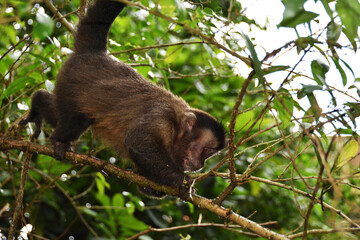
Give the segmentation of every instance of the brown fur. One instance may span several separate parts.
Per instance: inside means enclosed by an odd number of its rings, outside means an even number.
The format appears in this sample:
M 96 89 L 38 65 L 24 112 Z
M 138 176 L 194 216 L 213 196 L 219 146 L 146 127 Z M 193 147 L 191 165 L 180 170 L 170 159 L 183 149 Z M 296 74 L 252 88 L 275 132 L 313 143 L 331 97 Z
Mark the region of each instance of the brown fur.
M 192 171 L 201 168 L 207 158 L 217 151 L 224 147 L 225 135 L 223 127 L 211 115 L 196 109 L 191 108 L 184 100 L 175 96 L 170 92 L 146 80 L 132 68 L 106 55 L 106 43 L 107 33 L 112 22 L 123 7 L 121 3 L 108 0 L 99 0 L 89 10 L 87 16 L 81 20 L 75 38 L 75 52 L 64 64 L 59 74 L 55 89 L 53 94 L 40 90 L 33 96 L 31 114 L 22 124 L 32 121 L 36 123 L 38 133 L 40 132 L 41 124 L 43 118 L 54 126 L 55 130 L 51 137 L 56 158 L 62 159 L 74 141 L 90 126 L 96 135 L 114 148 L 125 157 L 133 160 L 139 173 L 158 183 L 180 187 L 185 179 L 188 184 L 192 180 L 183 171 Z M 144 193 L 159 197 L 165 194 L 146 188 L 141 188 Z
M 68 111 L 77 111 L 82 113 L 95 120 L 92 126 L 94 133 L 121 152 L 126 152 L 124 142 L 118 139 L 125 139 L 125 135 L 129 128 L 134 127 L 139 123 L 154 124 L 154 129 L 164 129 L 158 134 L 162 135 L 161 139 L 169 139 L 169 141 L 165 144 L 169 149 L 177 130 L 175 126 L 179 126 L 182 116 L 188 111 L 192 111 L 185 101 L 162 88 L 155 85 L 148 81 L 144 80 L 142 76 L 128 66 L 113 59 L 107 55 L 103 54 L 91 54 L 73 55 L 67 61 L 60 72 L 55 92 L 59 104 Z M 72 84 L 69 84 L 69 77 L 70 75 Z

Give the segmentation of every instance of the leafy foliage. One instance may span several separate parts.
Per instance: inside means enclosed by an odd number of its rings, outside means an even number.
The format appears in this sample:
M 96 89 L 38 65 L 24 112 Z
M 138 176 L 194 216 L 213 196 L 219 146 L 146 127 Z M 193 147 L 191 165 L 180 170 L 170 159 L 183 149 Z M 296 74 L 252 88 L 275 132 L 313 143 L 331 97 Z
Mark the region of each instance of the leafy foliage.
M 110 33 L 108 46 L 110 54 L 133 67 L 146 78 L 184 98 L 192 106 L 209 112 L 229 127 L 229 149 L 209 160 L 201 173 L 195 173 L 197 194 L 209 199 L 215 199 L 220 205 L 256 222 L 265 223 L 266 227 L 292 238 L 325 239 L 358 239 L 360 216 L 358 115 L 359 117 L 359 70 L 348 56 L 356 54 L 359 42 L 360 3 L 356 0 L 316 1 L 324 13 L 310 12 L 306 6 L 311 0 L 283 0 L 284 11 L 281 22 L 275 27 L 295 32 L 294 39 L 272 48 L 262 47 L 255 32 L 269 34 L 267 26 L 248 16 L 240 1 L 227 0 L 219 1 L 141 0 L 133 6 L 127 7 L 115 21 Z M 139 194 L 135 185 L 126 181 L 104 176 L 88 166 L 80 166 L 58 161 L 44 154 L 33 154 L 25 187 L 19 230 L 28 223 L 35 227 L 30 235 L 35 239 L 64 239 L 72 236 L 76 239 L 91 239 L 95 236 L 104 239 L 126 239 L 141 233 L 143 239 L 247 239 L 254 234 L 188 202 L 183 202 L 174 197 L 168 197 L 162 200 L 149 199 Z M 61 66 L 71 52 L 73 41 L 71 33 L 83 8 L 80 0 L 68 1 L 53 1 L 55 6 L 46 0 L 41 2 L 8 0 L 1 3 L 0 12 L 0 131 L 2 139 L 13 137 L 10 130 L 29 107 L 31 94 L 41 88 L 52 89 Z M 15 149 L 0 151 L 0 236 L 7 235 L 19 187 L 22 165 L 28 153 Z M 88 132 L 75 145 L 75 151 L 92 155 L 126 169 L 130 167 Z M 46 125 L 37 142 L 42 145 L 49 145 L 50 127 Z M 33 129 L 30 125 L 15 138 L 27 141 Z M 212 223 L 206 227 L 200 223 Z

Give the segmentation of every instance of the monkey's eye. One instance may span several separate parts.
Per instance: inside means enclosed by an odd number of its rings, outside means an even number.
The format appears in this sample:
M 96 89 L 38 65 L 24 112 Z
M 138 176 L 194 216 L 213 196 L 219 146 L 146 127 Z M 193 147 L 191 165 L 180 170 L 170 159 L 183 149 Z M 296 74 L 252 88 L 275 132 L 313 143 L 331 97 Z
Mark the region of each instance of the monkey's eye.
M 207 147 L 204 147 L 203 150 L 203 154 L 208 157 L 212 155 L 216 152 L 216 149 Z

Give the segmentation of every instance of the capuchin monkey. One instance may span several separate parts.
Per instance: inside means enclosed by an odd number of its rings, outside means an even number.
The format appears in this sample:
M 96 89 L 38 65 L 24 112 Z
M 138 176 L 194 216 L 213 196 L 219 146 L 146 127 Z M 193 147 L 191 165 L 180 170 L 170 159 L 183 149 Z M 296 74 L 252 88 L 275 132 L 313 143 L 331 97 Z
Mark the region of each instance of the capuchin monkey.
M 210 115 L 200 110 L 192 108 L 182 99 L 161 87 L 157 86 L 146 80 L 131 67 L 115 60 L 107 55 L 107 36 L 112 23 L 125 5 L 119 2 L 108 0 L 97 0 L 88 10 L 87 15 L 80 21 L 75 34 L 75 41 L 74 52 L 63 65 L 57 79 L 56 85 L 53 94 L 41 89 L 32 95 L 32 105 L 29 114 L 20 124 L 24 125 L 32 121 L 37 126 L 32 138 L 37 138 L 41 131 L 43 120 L 51 124 L 55 129 L 51 137 L 55 157 L 60 160 L 64 159 L 66 151 L 70 151 L 71 143 L 78 139 L 81 134 L 91 126 L 95 135 L 119 152 L 124 157 L 132 160 L 138 173 L 158 184 L 177 187 L 182 191 L 190 192 L 193 181 L 185 172 L 198 170 L 202 168 L 206 159 L 223 148 L 225 144 L 225 132 L 223 126 Z M 140 187 L 141 192 L 154 197 L 163 197 L 165 193 L 144 187 Z

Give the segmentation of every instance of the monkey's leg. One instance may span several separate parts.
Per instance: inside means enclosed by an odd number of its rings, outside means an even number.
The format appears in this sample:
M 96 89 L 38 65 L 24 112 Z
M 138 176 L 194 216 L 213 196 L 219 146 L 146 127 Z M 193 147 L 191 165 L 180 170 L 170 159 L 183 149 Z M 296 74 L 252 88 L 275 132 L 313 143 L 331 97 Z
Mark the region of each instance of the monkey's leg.
M 25 125 L 30 122 L 34 122 L 35 124 L 35 130 L 31 137 L 31 139 L 34 139 L 38 137 L 41 132 L 42 124 L 42 118 L 40 114 L 32 109 L 31 109 L 27 117 L 19 122 L 20 125 Z
M 71 112 L 62 113 L 58 120 L 55 130 L 51 137 L 51 140 L 53 144 L 54 150 L 54 154 L 56 159 L 63 160 L 65 156 L 66 151 L 70 150 L 71 143 L 79 138 L 82 133 L 93 123 L 93 120 L 85 116 L 84 114 Z
M 24 125 L 30 122 L 34 122 L 36 127 L 35 131 L 32 136 L 31 138 L 33 139 L 38 137 L 41 131 L 43 119 L 44 119 L 54 127 L 56 126 L 57 116 L 56 111 L 54 107 L 54 95 L 44 90 L 39 90 L 33 94 L 32 98 L 32 102 L 30 111 L 26 119 L 21 120 L 19 124 Z

